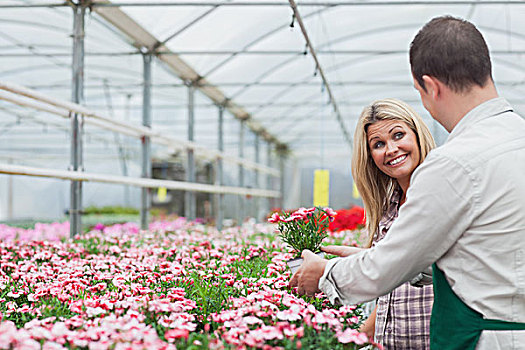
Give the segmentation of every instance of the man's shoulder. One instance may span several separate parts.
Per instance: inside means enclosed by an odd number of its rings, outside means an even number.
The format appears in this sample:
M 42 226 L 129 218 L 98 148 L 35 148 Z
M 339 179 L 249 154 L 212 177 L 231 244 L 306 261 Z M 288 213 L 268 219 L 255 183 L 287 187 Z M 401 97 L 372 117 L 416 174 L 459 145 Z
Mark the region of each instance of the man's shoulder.
M 445 158 L 456 161 L 461 164 L 475 164 L 487 161 L 504 154 L 521 150 L 525 151 L 525 120 L 514 112 L 507 112 L 494 117 L 488 118 L 474 124 L 463 130 L 461 134 L 449 140 L 444 144 L 431 152 L 432 158 Z

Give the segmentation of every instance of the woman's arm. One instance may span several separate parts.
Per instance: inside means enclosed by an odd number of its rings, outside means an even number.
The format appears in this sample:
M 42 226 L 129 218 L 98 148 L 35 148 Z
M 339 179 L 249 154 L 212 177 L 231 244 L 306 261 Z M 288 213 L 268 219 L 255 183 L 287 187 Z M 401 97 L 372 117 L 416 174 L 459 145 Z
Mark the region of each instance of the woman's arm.
M 366 333 L 369 338 L 369 339 L 373 341 L 375 333 L 375 324 L 376 318 L 377 304 L 376 306 L 370 315 L 361 326 L 359 329 L 360 332 Z
M 323 252 L 341 257 L 345 257 L 360 252 L 366 248 L 355 247 L 351 246 L 346 246 L 330 245 L 328 246 L 322 246 L 321 249 Z

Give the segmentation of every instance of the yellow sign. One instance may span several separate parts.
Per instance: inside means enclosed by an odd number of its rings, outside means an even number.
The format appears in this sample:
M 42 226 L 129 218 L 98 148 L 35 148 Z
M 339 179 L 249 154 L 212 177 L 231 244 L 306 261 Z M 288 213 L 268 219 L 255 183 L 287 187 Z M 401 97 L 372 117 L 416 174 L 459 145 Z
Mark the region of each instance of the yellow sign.
M 356 199 L 360 198 L 360 195 L 355 182 L 353 182 L 353 194 L 352 194 L 354 199 Z
M 165 202 L 167 198 L 167 189 L 163 187 L 159 187 L 157 193 L 157 198 L 160 203 Z
M 314 171 L 314 175 L 313 206 L 321 206 L 325 207 L 329 206 L 329 170 L 324 170 L 318 169 Z

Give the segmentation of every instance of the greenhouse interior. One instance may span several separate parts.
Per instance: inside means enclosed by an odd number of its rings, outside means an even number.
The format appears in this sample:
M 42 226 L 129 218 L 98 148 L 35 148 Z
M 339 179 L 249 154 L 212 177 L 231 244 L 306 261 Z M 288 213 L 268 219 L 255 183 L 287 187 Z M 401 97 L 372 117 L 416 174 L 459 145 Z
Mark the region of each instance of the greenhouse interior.
M 448 133 L 424 110 L 412 82 L 407 58 L 409 42 L 424 22 L 438 15 L 449 14 L 465 18 L 478 25 L 489 43 L 494 63 L 494 78 L 499 90 L 517 109 L 521 108 L 523 39 L 520 20 L 525 8 L 514 1 L 380 1 L 300 1 L 293 8 L 287 1 L 194 1 L 79 1 L 2 1 L 1 30 L 2 91 L 2 162 L 6 164 L 67 171 L 80 168 L 83 172 L 135 178 L 143 177 L 273 191 L 244 198 L 224 192 L 224 219 L 243 220 L 251 217 L 262 220 L 273 207 L 293 208 L 312 205 L 314 170 L 329 169 L 329 205 L 337 209 L 361 203 L 353 194 L 350 164 L 354 127 L 363 107 L 380 98 L 395 97 L 411 104 L 427 123 L 438 145 L 445 141 Z M 8 222 L 32 218 L 50 220 L 62 219 L 71 208 L 70 182 L 52 176 L 47 178 L 1 175 L 0 219 Z M 183 190 L 151 188 L 147 205 L 164 212 L 195 217 L 215 217 L 217 202 L 211 192 L 196 192 L 197 202 L 189 206 Z M 101 206 L 142 207 L 141 186 L 83 181 L 80 207 Z M 26 105 L 23 91 L 8 90 L 10 83 L 54 100 L 80 104 L 95 117 L 85 117 L 74 160 L 69 112 L 45 109 L 54 103 L 29 98 Z M 141 133 L 138 128 L 146 126 L 160 137 L 150 137 L 147 175 L 143 175 Z M 222 161 L 222 178 L 219 185 L 217 161 Z M 192 174 L 188 170 L 188 152 L 192 152 Z
M 114 348 L 134 343 L 137 348 L 319 348 L 350 348 L 373 345 L 340 325 L 320 330 L 291 322 L 277 335 L 233 335 L 225 322 L 227 316 L 218 312 L 222 300 L 199 293 L 199 298 L 211 297 L 208 311 L 189 306 L 197 297 L 189 293 L 189 280 L 207 273 L 191 269 L 175 258 L 177 245 L 192 258 L 198 255 L 217 262 L 224 276 L 228 273 L 209 253 L 212 245 L 231 248 L 229 263 L 238 263 L 241 255 L 266 256 L 268 247 L 242 248 L 233 244 L 232 229 L 247 241 L 245 230 L 258 232 L 257 240 L 274 234 L 275 228 L 266 222 L 275 211 L 324 206 L 340 211 L 364 206 L 351 174 L 354 134 L 362 109 L 379 99 L 394 98 L 407 102 L 422 117 L 438 147 L 446 142 L 449 133 L 425 110 L 413 80 L 408 59 L 410 42 L 425 23 L 437 16 L 450 15 L 473 22 L 489 45 L 495 86 L 520 115 L 524 115 L 525 71 L 525 2 L 510 0 L 446 0 L 442 1 L 362 0 L 6 0 L 0 1 L 0 223 L 3 241 L 18 242 L 42 229 L 40 240 L 58 234 L 61 241 L 86 233 L 83 251 L 100 244 L 100 253 L 113 256 L 102 263 L 122 266 L 128 263 L 113 259 L 122 252 L 134 256 L 130 249 L 139 243 L 132 232 L 177 233 L 171 240 L 159 272 L 170 270 L 168 278 L 154 282 L 185 290 L 187 294 L 171 295 L 171 302 L 162 307 L 162 299 L 146 313 L 137 310 L 137 337 L 127 327 L 131 313 L 115 313 L 100 303 L 99 295 L 111 294 L 126 283 L 115 265 L 101 270 L 118 277 L 100 277 L 105 283 L 90 285 L 91 304 L 81 304 L 57 286 L 55 304 L 48 301 L 27 314 L 39 298 L 33 297 L 22 303 L 14 299 L 22 290 L 5 295 L 10 282 L 4 270 L 0 276 L 0 348 L 47 348 Z M 272 279 L 271 287 L 288 280 L 280 259 L 276 266 L 251 266 L 251 271 Z M 147 235 L 141 240 L 148 248 L 135 256 L 145 265 L 159 262 L 147 260 L 149 255 L 157 257 L 156 246 Z M 29 319 L 51 332 L 55 337 L 36 336 L 28 330 Z M 323 315 L 348 320 L 361 316 L 354 308 Z M 333 243 L 354 244 L 359 238 L 332 233 L 329 239 Z M 222 277 L 223 288 L 253 288 L 230 277 Z M 97 338 L 93 335 L 82 319 L 97 319 Z M 316 343 L 314 333 L 335 339 L 336 343 Z M 277 319 L 294 321 L 297 314 L 277 314 Z M 11 343 L 2 343 L 2 332 L 14 334 Z M 261 286 L 261 298 L 274 303 Z M 174 272 L 176 262 L 189 273 Z M 253 315 L 251 327 L 263 321 Z M 44 256 L 43 247 L 31 247 Z M 150 319 L 157 311 L 160 315 L 154 323 Z M 117 242 L 127 237 L 128 247 Z M 111 335 L 99 335 L 105 327 Z M 134 266 L 131 276 L 142 268 Z M 70 271 L 82 269 L 72 264 Z

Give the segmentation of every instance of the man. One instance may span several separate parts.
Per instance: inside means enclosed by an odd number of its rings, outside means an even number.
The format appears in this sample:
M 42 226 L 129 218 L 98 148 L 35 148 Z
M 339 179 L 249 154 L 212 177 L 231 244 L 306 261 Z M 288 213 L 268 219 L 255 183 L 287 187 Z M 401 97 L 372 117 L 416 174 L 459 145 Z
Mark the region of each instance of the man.
M 451 133 L 444 145 L 432 151 L 413 174 L 405 202 L 385 239 L 375 247 L 345 258 L 339 258 L 328 261 L 317 257 L 308 251 L 303 251 L 304 263 L 289 283 L 302 294 L 311 294 L 320 289 L 334 302 L 353 304 L 374 299 L 385 294 L 433 264 L 435 297 L 431 323 L 431 348 L 436 350 L 461 349 L 525 349 L 525 229 L 525 122 L 497 92 L 492 79 L 489 52 L 483 37 L 472 23 L 451 17 L 438 17 L 426 24 L 415 37 L 410 48 L 410 62 L 415 86 L 425 107 L 433 117 Z

